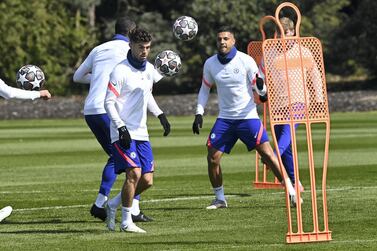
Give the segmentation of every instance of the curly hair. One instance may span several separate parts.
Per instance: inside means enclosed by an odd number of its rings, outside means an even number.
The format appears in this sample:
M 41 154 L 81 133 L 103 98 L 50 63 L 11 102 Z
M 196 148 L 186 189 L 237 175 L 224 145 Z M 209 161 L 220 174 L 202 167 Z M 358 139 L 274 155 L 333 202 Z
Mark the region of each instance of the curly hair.
M 150 33 L 147 31 L 141 28 L 136 27 L 136 28 L 131 30 L 129 33 L 129 38 L 132 43 L 149 42 L 153 41 L 152 40 L 152 37 Z

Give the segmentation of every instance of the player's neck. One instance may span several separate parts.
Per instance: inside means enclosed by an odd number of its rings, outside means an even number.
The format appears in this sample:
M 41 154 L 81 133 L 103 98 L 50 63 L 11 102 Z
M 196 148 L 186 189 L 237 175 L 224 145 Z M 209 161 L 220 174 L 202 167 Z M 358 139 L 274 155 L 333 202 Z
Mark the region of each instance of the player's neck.
M 127 38 L 125 35 L 119 34 L 115 34 L 112 39 L 113 40 L 122 40 L 126 42 L 129 42 L 128 36 Z
M 140 61 L 134 57 L 133 56 L 131 50 L 129 50 L 127 54 L 127 58 L 132 67 L 133 67 L 138 70 L 143 71 L 147 68 L 146 67 L 147 60 Z
M 226 54 L 222 54 L 218 53 L 217 56 L 217 57 L 221 64 L 226 64 L 230 62 L 235 56 L 237 52 L 237 50 L 235 46 L 233 46 L 231 50 L 227 53 Z

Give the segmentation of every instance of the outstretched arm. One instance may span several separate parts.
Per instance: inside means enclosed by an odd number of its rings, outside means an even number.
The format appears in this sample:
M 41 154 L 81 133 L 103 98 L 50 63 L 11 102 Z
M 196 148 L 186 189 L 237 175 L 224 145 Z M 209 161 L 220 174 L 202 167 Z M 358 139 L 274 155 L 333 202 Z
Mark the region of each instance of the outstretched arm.
M 6 84 L 0 79 L 0 95 L 6 99 L 10 99 L 14 98 L 19 99 L 29 99 L 33 100 L 38 98 L 42 98 L 47 99 L 51 98 L 51 94 L 47 90 L 37 91 L 32 91 L 24 90 L 16 88 L 9 86 Z

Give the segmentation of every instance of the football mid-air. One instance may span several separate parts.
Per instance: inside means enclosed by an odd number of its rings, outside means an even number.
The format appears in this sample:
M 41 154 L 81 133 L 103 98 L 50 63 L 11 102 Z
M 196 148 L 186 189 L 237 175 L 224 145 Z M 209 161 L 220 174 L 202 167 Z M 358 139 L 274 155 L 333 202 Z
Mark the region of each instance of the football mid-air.
M 155 67 L 161 75 L 168 76 L 168 77 L 176 75 L 179 71 L 181 67 L 181 60 L 178 54 L 173 51 L 169 50 L 165 50 L 165 51 L 160 52 L 157 56 L 155 60 Z
M 178 18 L 177 18 L 173 26 L 173 32 L 175 36 L 176 37 L 181 40 L 186 41 L 193 39 L 196 35 L 198 31 L 198 27 L 197 23 L 192 17 L 186 16 L 182 16 Z
M 158 54 L 155 60 L 155 67 L 158 71 L 162 75 L 170 77 L 176 75 L 179 71 L 181 67 L 181 59 L 179 55 L 175 52 L 171 50 L 164 50 Z M 192 17 L 186 16 L 182 16 L 177 18 L 173 26 L 173 32 L 175 37 L 183 41 L 187 41 L 193 39 L 196 35 L 198 31 L 198 26 L 196 22 Z
M 43 72 L 38 66 L 32 65 L 25 65 L 20 68 L 17 73 L 16 77 L 16 81 L 19 88 L 27 90 L 41 90 L 45 82 L 45 76 Z

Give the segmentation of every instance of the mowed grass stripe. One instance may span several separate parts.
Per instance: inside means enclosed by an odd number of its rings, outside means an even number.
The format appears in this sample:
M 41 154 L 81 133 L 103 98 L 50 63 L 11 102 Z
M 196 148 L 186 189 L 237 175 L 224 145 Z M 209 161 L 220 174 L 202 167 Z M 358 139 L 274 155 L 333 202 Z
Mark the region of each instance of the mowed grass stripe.
M 149 250 L 207 250 L 220 249 L 243 250 L 279 250 L 283 249 L 302 250 L 373 250 L 377 248 L 377 244 L 373 241 L 377 235 L 377 227 L 374 221 L 373 205 L 377 203 L 375 184 L 377 157 L 371 146 L 375 133 L 376 113 L 331 114 L 331 137 L 328 176 L 328 197 L 330 228 L 333 232 L 334 242 L 287 246 L 283 243 L 287 229 L 284 195 L 283 191 L 253 190 L 252 183 L 254 176 L 255 154 L 247 152 L 243 144 L 237 144 L 231 155 L 224 155 L 222 163 L 226 195 L 235 195 L 228 198 L 230 209 L 209 212 L 203 209 L 210 203 L 213 196 L 207 173 L 205 141 L 215 117 L 204 117 L 204 127 L 200 135 L 192 135 L 191 128 L 193 117 L 169 117 L 172 127 L 172 134 L 162 138 L 162 128 L 157 119 L 150 118 L 151 138 L 157 165 L 154 186 L 142 196 L 141 206 L 146 213 L 155 218 L 155 222 L 139 225 L 149 232 L 145 235 L 126 235 L 120 232 L 109 233 L 102 223 L 92 218 L 88 211 L 96 196 L 103 165 L 107 158 L 88 129 L 83 120 L 29 121 L 35 127 L 46 128 L 45 139 L 23 134 L 20 138 L 16 131 L 0 135 L 0 154 L 14 138 L 14 148 L 1 157 L 0 191 L 15 191 L 19 193 L 0 193 L 0 207 L 9 204 L 17 208 L 29 208 L 63 206 L 88 205 L 84 207 L 50 210 L 40 210 L 17 212 L 0 225 L 0 250 L 78 250 L 122 250 L 126 249 Z M 0 128 L 22 129 L 30 126 L 27 121 L 0 121 Z M 314 131 L 315 144 L 320 144 L 323 131 L 319 126 Z M 309 186 L 307 166 L 300 169 L 305 187 Z M 354 140 L 348 150 L 347 139 L 355 140 L 360 131 L 369 136 L 361 141 Z M 112 195 L 119 191 L 124 178 L 122 174 L 115 185 Z M 305 137 L 299 129 L 299 147 L 305 146 Z M 171 198 L 199 197 L 203 199 L 167 201 Z M 305 161 L 304 152 L 300 147 L 299 158 Z M 20 139 L 29 144 L 26 152 Z M 322 146 L 315 146 L 316 153 L 321 153 Z M 321 161 L 321 157 L 316 157 L 316 163 Z M 38 136 L 44 130 L 36 130 Z M 26 193 L 38 190 L 42 193 Z M 12 156 L 13 151 L 22 153 Z M 352 187 L 348 190 L 341 190 L 345 187 Z M 303 208 L 310 208 L 309 202 Z M 50 142 L 49 147 L 42 147 Z

